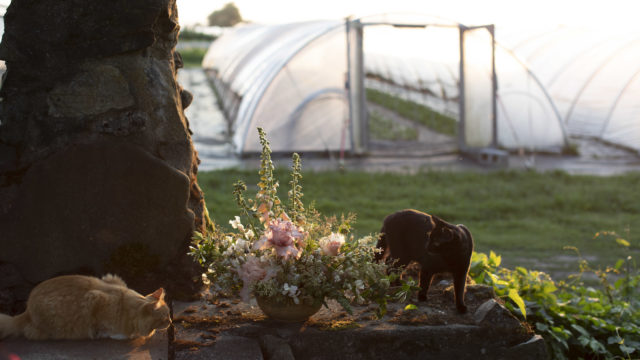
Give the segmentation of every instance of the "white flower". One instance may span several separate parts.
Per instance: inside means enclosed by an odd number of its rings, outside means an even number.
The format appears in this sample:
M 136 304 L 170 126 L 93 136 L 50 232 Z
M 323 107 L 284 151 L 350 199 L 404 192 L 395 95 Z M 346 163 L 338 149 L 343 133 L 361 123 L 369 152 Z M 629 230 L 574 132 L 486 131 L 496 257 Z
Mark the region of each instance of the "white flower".
M 324 237 L 319 240 L 319 244 L 322 251 L 325 255 L 335 256 L 338 255 L 341 246 L 345 243 L 345 239 L 344 235 L 336 233 L 332 233 L 328 236 Z
M 247 250 L 249 246 L 249 242 L 243 239 L 238 239 L 236 242 L 236 248 L 237 248 L 244 251 L 246 248 Z
M 362 280 L 359 279 L 355 281 L 355 287 L 360 290 L 363 290 L 365 288 L 364 284 Z
M 204 285 L 210 285 L 211 283 L 209 279 L 208 278 L 206 273 L 204 273 L 200 276 L 202 277 L 202 281 Z
M 248 229 L 245 233 L 246 238 L 250 239 L 254 237 L 255 235 L 254 231 L 250 229 Z
M 243 226 L 239 217 L 240 216 L 235 216 L 234 220 L 230 220 L 229 223 L 231 224 L 232 228 L 237 229 L 240 231 L 244 232 L 244 226 Z
M 285 295 L 289 296 L 293 298 L 294 303 L 299 304 L 299 300 L 297 296 L 299 295 L 299 291 L 297 286 L 293 285 L 288 285 L 290 284 L 286 283 L 283 285 L 283 289 L 282 294 Z

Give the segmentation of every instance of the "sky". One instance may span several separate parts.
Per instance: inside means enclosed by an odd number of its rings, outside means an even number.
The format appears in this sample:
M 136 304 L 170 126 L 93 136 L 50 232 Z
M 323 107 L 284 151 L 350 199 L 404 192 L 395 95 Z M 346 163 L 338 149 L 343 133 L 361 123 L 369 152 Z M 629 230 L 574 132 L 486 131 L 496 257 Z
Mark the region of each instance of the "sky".
M 637 18 L 640 8 L 640 1 L 632 0 L 534 0 L 523 1 L 519 0 L 317 0 L 313 1 L 303 0 L 234 0 L 243 18 L 255 22 L 271 24 L 323 19 L 341 19 L 351 15 L 361 16 L 393 12 L 408 12 L 439 16 L 469 25 L 492 24 L 511 26 L 554 26 L 561 25 L 623 27 L 639 28 Z M 198 23 L 205 24 L 210 13 L 223 7 L 230 0 L 177 0 L 180 22 L 183 27 Z
M 640 23 L 637 19 L 637 15 L 640 11 L 640 1 L 636 0 L 316 0 L 312 1 L 306 0 L 176 0 L 181 26 L 186 27 L 200 23 L 206 25 L 208 15 L 231 1 L 235 3 L 244 19 L 254 22 L 269 24 L 294 22 L 311 20 L 342 19 L 348 16 L 363 16 L 394 12 L 419 14 L 437 16 L 469 25 L 494 24 L 501 26 L 543 27 L 563 25 L 569 25 L 625 29 L 640 31 Z M 8 5 L 11 0 L 0 0 L 0 4 Z

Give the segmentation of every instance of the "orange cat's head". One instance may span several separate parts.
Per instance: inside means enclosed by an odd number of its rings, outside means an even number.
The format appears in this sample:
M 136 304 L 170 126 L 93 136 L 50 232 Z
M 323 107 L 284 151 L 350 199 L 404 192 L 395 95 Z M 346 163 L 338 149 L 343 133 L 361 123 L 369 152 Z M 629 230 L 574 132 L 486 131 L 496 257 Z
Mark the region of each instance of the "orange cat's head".
M 154 330 L 161 329 L 166 329 L 171 324 L 170 311 L 164 300 L 165 292 L 163 288 L 159 288 L 158 290 L 144 297 L 144 303 L 141 315 L 138 320 L 138 328 L 151 334 Z

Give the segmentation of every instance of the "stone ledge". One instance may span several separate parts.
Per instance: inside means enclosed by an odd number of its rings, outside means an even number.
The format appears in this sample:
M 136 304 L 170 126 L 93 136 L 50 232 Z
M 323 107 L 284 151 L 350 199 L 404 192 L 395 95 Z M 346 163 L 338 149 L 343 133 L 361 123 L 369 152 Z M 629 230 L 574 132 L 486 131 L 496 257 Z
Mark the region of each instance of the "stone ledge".
M 176 359 L 191 359 L 204 358 L 202 354 L 224 354 L 226 359 L 412 359 L 420 358 L 439 359 L 544 359 L 548 357 L 544 340 L 521 324 L 498 300 L 494 299 L 492 290 L 486 286 L 470 285 L 467 292 L 468 314 L 456 314 L 450 288 L 432 289 L 429 302 L 419 304 L 417 309 L 404 311 L 405 304 L 390 303 L 387 315 L 380 320 L 375 319 L 374 312 L 375 306 L 355 306 L 352 314 L 347 314 L 336 302 L 329 302 L 329 308 L 323 308 L 306 322 L 294 324 L 270 320 L 264 316 L 253 300 L 251 304 L 242 303 L 235 299 L 218 299 L 188 303 L 174 302 L 175 350 Z M 226 352 L 232 343 L 236 351 Z
M 0 340 L 0 359 L 41 360 L 63 360 L 109 359 L 146 360 L 168 360 L 168 337 L 166 331 L 158 331 L 150 339 L 120 340 L 105 339 L 91 340 L 54 340 L 32 341 L 21 338 Z

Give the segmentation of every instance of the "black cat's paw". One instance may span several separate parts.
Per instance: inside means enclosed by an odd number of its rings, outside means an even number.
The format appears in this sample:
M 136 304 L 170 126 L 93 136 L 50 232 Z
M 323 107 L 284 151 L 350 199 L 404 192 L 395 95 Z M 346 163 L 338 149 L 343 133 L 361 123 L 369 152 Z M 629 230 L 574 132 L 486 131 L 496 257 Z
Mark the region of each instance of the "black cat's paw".
M 456 306 L 458 313 L 459 313 L 463 314 L 467 312 L 467 306 L 463 304 L 457 304 Z

